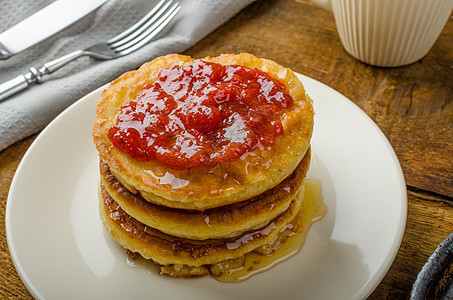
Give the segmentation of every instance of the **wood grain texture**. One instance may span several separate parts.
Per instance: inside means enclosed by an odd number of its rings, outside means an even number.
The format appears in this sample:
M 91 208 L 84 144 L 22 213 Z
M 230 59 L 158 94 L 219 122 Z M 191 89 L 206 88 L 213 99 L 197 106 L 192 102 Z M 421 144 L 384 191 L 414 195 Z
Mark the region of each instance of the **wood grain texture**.
M 196 45 L 184 53 L 197 58 L 228 53 L 249 52 L 257 56 L 271 59 L 298 72 L 311 77 L 332 87 L 353 101 L 373 119 L 390 141 L 401 163 L 408 188 L 408 214 L 406 231 L 396 259 L 380 284 L 369 298 L 374 299 L 407 299 L 417 274 L 436 247 L 453 229 L 453 131 L 452 127 L 453 111 L 453 19 L 450 18 L 436 43 L 425 57 L 412 65 L 396 68 L 376 68 L 357 61 L 345 52 L 340 42 L 332 14 L 319 8 L 305 0 L 261 0 L 252 4 Z M 34 136 L 13 145 L 0 153 L 0 299 L 32 299 L 14 268 L 7 248 L 4 219 L 7 194 L 14 172 L 26 150 L 33 140 Z

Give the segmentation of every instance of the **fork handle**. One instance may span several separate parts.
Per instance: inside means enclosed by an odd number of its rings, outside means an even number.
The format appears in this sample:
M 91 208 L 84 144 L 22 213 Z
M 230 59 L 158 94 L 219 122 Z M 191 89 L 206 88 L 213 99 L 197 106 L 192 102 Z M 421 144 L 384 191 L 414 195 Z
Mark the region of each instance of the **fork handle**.
M 38 82 L 42 81 L 42 77 L 39 71 L 35 68 L 30 68 L 30 70 L 27 74 L 18 76 L 0 85 L 0 101 L 5 99 L 12 95 L 17 93 L 27 88 L 31 82 Z
M 39 70 L 41 70 L 46 73 L 42 74 L 42 75 L 46 74 L 50 74 L 71 62 L 80 57 L 86 54 L 84 50 L 78 50 L 57 59 L 51 61 L 43 65 L 43 67 Z
M 78 50 L 69 54 L 57 59 L 51 61 L 43 65 L 41 68 L 37 69 L 33 67 L 30 68 L 28 73 L 16 77 L 4 83 L 0 84 L 0 101 L 1 101 L 23 90 L 28 88 L 32 83 L 42 83 L 44 75 L 50 74 L 71 62 L 76 59 L 87 54 L 82 50 Z

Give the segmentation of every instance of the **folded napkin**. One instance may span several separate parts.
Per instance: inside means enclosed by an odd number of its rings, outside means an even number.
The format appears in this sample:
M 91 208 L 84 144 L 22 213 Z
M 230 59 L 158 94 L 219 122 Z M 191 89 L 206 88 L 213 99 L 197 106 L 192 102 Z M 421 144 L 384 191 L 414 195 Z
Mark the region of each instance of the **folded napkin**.
M 48 76 L 43 84 L 35 84 L 28 89 L 0 102 L 0 150 L 44 128 L 50 121 L 71 104 L 93 90 L 111 81 L 123 73 L 137 68 L 144 63 L 156 57 L 170 53 L 179 53 L 189 48 L 237 13 L 254 0 L 180 0 L 182 8 L 179 14 L 159 37 L 134 53 L 120 58 L 108 61 L 101 61 L 86 57 L 81 58 Z M 128 28 L 146 14 L 159 0 L 109 0 L 97 10 L 50 38 L 4 61 L 0 61 L 0 83 L 27 72 L 29 67 L 40 67 L 45 63 L 78 49 L 82 49 L 98 42 L 107 40 Z M 52 2 L 32 0 L 19 1 L 15 0 L 2 0 L 0 33 Z

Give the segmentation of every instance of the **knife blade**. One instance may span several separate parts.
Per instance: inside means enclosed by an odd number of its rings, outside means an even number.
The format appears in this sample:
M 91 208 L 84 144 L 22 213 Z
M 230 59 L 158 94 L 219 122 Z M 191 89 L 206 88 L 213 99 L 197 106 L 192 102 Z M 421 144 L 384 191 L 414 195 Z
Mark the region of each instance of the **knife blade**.
M 106 2 L 108 0 L 57 0 L 41 10 L 5 31 L 0 34 L 0 60 L 4 60 L 14 55 L 49 37 L 80 19 Z

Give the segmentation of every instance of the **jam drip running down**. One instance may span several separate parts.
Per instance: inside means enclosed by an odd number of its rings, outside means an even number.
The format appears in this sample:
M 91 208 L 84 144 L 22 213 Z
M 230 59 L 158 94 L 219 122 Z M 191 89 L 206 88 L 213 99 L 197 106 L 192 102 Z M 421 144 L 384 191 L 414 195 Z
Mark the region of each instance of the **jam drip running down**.
M 219 163 L 239 158 L 248 151 L 257 147 L 268 147 L 273 145 L 275 137 L 284 133 L 280 117 L 282 110 L 291 107 L 292 99 L 286 90 L 284 85 L 261 70 L 234 65 L 225 66 L 211 62 L 197 61 L 193 64 L 185 67 L 175 66 L 161 71 L 159 78 L 152 84 L 145 85 L 136 99 L 122 106 L 116 125 L 109 130 L 109 137 L 113 144 L 137 160 L 150 160 L 157 159 L 171 168 L 178 169 L 202 166 L 213 166 Z

